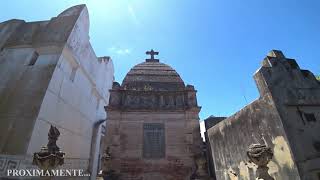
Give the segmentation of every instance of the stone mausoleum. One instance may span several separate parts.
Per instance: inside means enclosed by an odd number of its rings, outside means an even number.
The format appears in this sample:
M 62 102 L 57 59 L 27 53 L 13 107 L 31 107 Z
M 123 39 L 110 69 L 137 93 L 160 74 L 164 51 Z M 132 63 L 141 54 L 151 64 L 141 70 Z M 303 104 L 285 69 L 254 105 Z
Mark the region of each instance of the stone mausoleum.
M 209 117 L 205 123 L 206 129 L 206 147 L 203 143 L 200 134 L 199 114 L 200 108 L 197 102 L 196 91 L 192 85 L 187 85 L 175 70 L 154 57 L 159 53 L 152 50 L 147 52 L 150 58 L 135 66 L 128 72 L 121 85 L 114 81 L 113 63 L 110 57 L 97 57 L 89 41 L 89 15 L 85 5 L 79 5 L 70 8 L 48 21 L 26 22 L 22 20 L 13 19 L 0 23 L 0 180 L 6 175 L 8 169 L 37 169 L 32 163 L 34 153 L 39 152 L 43 145 L 65 153 L 64 164 L 58 169 L 81 169 L 92 175 L 88 177 L 74 177 L 70 179 L 95 179 L 100 169 L 105 178 L 121 180 L 251 180 L 261 177 L 266 180 L 320 180 L 320 83 L 310 71 L 301 69 L 294 59 L 286 58 L 281 51 L 273 50 L 265 58 L 260 69 L 255 73 L 254 77 L 260 93 L 260 97 L 230 117 Z M 23 177 L 19 179 L 37 179 Z
M 157 53 L 152 50 L 146 53 L 152 56 L 144 62 L 135 66 L 129 71 L 121 84 L 114 82 L 110 95 L 110 101 L 106 109 L 108 115 L 107 122 L 107 132 L 105 138 L 106 146 L 110 159 L 104 168 L 105 172 L 113 172 L 120 175 L 120 179 L 129 180 L 183 180 L 193 178 L 203 178 L 205 174 L 202 159 L 204 159 L 201 148 L 202 140 L 200 136 L 199 121 L 199 115 L 200 108 L 197 103 L 196 91 L 192 85 L 186 85 L 179 75 L 174 69 L 154 58 Z
M 217 124 L 208 130 L 207 134 L 210 141 L 210 147 L 212 154 L 215 174 L 217 180 L 251 180 L 256 178 L 258 166 L 248 159 L 247 155 L 248 147 L 252 144 L 263 144 L 268 146 L 273 154 L 272 158 L 267 165 L 268 173 L 276 180 L 320 180 L 320 84 L 320 83 L 310 71 L 301 69 L 295 60 L 286 58 L 281 51 L 273 50 L 264 59 L 262 63 L 262 67 L 255 73 L 254 78 L 258 87 L 260 94 L 259 98 L 236 113 Z M 256 156 L 264 156 L 263 153 L 256 152 Z
M 29 22 L 14 19 L 0 23 L 0 156 L 0 178 L 6 175 L 7 169 L 31 169 L 36 167 L 32 165 L 32 155 L 48 143 L 48 132 L 51 125 L 57 127 L 61 133 L 57 143 L 60 148 L 65 154 L 65 163 L 61 168 L 83 169 L 84 171 L 92 174 L 94 180 L 98 170 L 100 147 L 100 141 L 106 116 L 104 108 L 109 102 L 109 90 L 112 86 L 113 80 L 113 63 L 109 57 L 97 57 L 89 41 L 89 18 L 88 11 L 85 5 L 79 5 L 70 8 L 48 21 Z

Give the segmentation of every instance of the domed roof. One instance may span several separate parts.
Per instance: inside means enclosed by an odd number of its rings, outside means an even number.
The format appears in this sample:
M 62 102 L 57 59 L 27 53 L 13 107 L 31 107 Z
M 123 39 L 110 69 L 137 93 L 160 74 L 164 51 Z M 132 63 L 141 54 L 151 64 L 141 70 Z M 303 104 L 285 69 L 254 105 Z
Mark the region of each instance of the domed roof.
M 141 63 L 133 67 L 127 74 L 123 81 L 122 85 L 125 89 L 146 90 L 164 90 L 171 91 L 184 90 L 185 86 L 183 81 L 177 72 L 172 68 L 164 63 L 160 63 L 158 59 L 147 59 L 146 62 Z

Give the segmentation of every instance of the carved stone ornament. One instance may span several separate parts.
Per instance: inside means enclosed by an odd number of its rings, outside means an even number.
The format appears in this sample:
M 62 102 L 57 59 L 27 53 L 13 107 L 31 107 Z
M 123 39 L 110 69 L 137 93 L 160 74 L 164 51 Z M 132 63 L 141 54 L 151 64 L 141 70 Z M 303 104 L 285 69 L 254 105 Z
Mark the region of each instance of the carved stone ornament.
M 109 166 L 111 158 L 110 147 L 107 147 L 107 148 L 103 154 L 102 159 L 103 166 L 104 166 L 106 171 L 111 168 Z
M 270 147 L 268 147 L 264 144 L 251 144 L 248 149 L 247 151 L 247 155 L 252 162 L 258 166 L 257 171 L 257 179 L 270 180 L 274 180 L 268 173 L 268 169 L 267 165 L 272 158 L 273 157 L 273 153 Z
M 105 180 L 118 180 L 120 178 L 119 174 L 114 171 L 111 166 L 111 162 L 110 162 L 112 158 L 111 152 L 110 151 L 110 147 L 107 147 L 107 148 L 104 153 L 102 157 L 103 168 L 102 175 Z
M 40 152 L 35 152 L 33 158 L 33 164 L 38 166 L 40 169 L 47 170 L 55 169 L 57 167 L 64 164 L 64 157 L 65 153 L 60 151 L 60 149 L 57 145 L 56 142 L 60 134 L 59 130 L 55 127 L 51 125 L 48 135 L 48 142 L 47 146 L 42 147 Z

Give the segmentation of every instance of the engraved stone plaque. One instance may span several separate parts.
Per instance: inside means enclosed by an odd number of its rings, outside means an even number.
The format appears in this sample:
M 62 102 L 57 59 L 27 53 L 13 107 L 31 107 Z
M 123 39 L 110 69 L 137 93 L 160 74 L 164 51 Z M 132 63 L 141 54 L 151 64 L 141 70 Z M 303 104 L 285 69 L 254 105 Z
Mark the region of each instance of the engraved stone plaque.
M 143 128 L 143 157 L 146 158 L 154 159 L 163 158 L 165 157 L 165 137 L 164 124 L 158 123 L 144 123 Z

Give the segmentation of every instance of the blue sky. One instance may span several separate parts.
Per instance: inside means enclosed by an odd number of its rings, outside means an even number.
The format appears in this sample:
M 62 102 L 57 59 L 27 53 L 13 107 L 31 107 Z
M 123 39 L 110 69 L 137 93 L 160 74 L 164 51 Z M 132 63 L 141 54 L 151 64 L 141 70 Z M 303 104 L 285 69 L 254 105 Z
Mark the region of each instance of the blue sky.
M 89 10 L 90 20 L 90 33 L 91 43 L 96 52 L 97 56 L 111 56 L 115 66 L 115 79 L 121 83 L 125 75 L 132 66 L 141 62 L 146 58 L 145 51 L 152 48 L 160 52 L 159 57 L 161 61 L 174 67 L 187 84 L 193 84 L 198 91 L 198 101 L 202 109 L 200 115 L 202 120 L 210 115 L 221 116 L 227 116 L 231 115 L 258 97 L 258 92 L 252 77 L 254 73 L 260 66 L 260 62 L 271 49 L 281 49 L 286 56 L 297 60 L 301 68 L 309 69 L 316 74 L 320 74 L 320 0 L 281 0 L 203 0 L 199 1 L 193 0 L 88 0 L 57 0 L 53 1 L 45 0 L 11 0 L 1 2 L 0 11 L 0 22 L 10 19 L 22 19 L 29 21 L 47 20 L 71 6 L 86 3 Z

